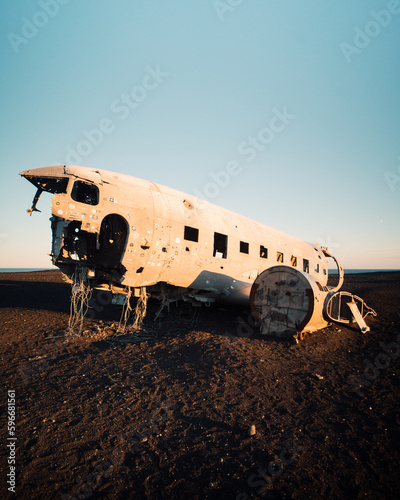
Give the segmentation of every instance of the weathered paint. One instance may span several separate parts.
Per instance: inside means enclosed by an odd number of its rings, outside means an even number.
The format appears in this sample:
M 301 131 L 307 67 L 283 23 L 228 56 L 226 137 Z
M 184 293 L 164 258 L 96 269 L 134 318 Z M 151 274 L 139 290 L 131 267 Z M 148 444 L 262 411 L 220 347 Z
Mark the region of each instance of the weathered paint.
M 77 264 L 95 271 L 94 285 L 106 283 L 134 287 L 150 287 L 163 283 L 205 293 L 207 297 L 248 304 L 250 289 L 257 276 L 264 270 L 277 265 L 292 265 L 303 271 L 308 260 L 308 273 L 323 287 L 327 284 L 328 274 L 326 257 L 321 247 L 306 242 L 195 197 L 158 184 L 131 176 L 79 166 L 55 166 L 24 171 L 20 174 L 36 185 L 44 185 L 43 179 L 69 179 L 65 192 L 54 193 L 52 200 L 53 228 L 52 261 L 67 274 L 71 273 Z M 112 223 L 116 222 L 127 225 L 118 232 L 126 236 L 120 256 L 118 272 L 109 272 L 112 266 L 101 262 L 102 233 L 102 221 L 111 221 L 106 228 L 111 235 Z M 72 199 L 71 194 L 75 180 L 81 180 L 99 189 L 98 203 L 90 204 Z M 75 228 L 80 255 L 65 251 L 65 227 Z M 214 257 L 214 232 L 227 236 L 226 259 L 221 251 Z M 185 239 L 185 226 L 198 230 L 198 241 Z M 240 242 L 248 243 L 248 253 L 240 252 Z M 261 245 L 268 250 L 268 259 L 260 256 Z M 86 243 L 91 249 L 86 256 L 84 250 Z M 114 213 L 119 219 L 105 219 Z M 115 244 L 110 237 L 110 248 Z

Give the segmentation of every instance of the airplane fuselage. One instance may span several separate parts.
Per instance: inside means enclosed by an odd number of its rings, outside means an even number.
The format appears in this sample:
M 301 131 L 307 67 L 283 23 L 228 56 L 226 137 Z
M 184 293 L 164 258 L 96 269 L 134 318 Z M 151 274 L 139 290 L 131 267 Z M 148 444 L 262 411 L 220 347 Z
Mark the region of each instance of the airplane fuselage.
M 107 287 L 113 291 L 122 292 L 128 287 L 149 289 L 164 284 L 185 289 L 197 299 L 206 301 L 222 299 L 244 304 L 248 301 L 251 286 L 259 274 L 267 268 L 278 265 L 292 266 L 311 275 L 322 287 L 326 286 L 328 277 L 327 259 L 321 247 L 306 242 L 191 195 L 135 177 L 78 166 L 55 166 L 24 171 L 20 173 L 38 188 L 33 210 L 42 190 L 53 193 L 51 222 L 53 235 L 51 256 L 53 263 L 70 277 L 78 266 L 85 269 L 94 286 Z

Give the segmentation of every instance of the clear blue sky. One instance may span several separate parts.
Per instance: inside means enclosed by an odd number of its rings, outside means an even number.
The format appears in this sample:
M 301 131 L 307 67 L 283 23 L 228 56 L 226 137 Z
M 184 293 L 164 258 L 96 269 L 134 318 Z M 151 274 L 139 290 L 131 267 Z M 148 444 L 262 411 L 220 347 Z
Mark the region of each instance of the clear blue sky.
M 26 1 L 2 0 L 0 9 L 1 63 L 1 126 L 0 267 L 50 267 L 50 194 L 43 194 L 38 206 L 43 212 L 26 215 L 36 189 L 17 174 L 22 170 L 58 164 L 72 163 L 134 175 L 206 198 L 215 203 L 310 242 L 328 245 L 346 268 L 400 268 L 400 1 L 337 0 L 333 2 L 273 0 L 112 0 L 60 0 Z

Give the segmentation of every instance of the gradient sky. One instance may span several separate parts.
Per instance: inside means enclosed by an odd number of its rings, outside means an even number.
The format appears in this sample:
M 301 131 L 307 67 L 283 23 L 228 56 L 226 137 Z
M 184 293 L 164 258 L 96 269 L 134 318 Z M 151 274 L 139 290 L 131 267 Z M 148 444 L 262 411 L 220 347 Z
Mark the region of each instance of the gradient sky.
M 1 126 L 0 267 L 50 267 L 50 194 L 43 194 L 37 207 L 43 212 L 27 216 L 36 189 L 17 174 L 23 170 L 58 164 L 72 163 L 134 175 L 198 196 L 307 241 L 328 245 L 346 268 L 400 268 L 400 1 L 337 0 L 333 2 L 272 0 L 112 0 L 58 0 L 28 1 L 2 0 L 0 9 L 1 63 Z M 229 162 L 236 162 L 235 175 L 226 174 Z

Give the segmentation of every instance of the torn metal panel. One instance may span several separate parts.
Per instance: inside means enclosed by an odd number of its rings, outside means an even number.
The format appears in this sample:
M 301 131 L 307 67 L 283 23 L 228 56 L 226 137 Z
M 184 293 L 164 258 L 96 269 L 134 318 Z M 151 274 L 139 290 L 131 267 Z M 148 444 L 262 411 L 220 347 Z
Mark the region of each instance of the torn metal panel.
M 369 331 L 369 327 L 365 324 L 365 319 L 368 315 L 377 316 L 377 313 L 372 308 L 368 307 L 364 301 L 360 297 L 344 291 L 340 291 L 333 294 L 330 294 L 326 303 L 325 311 L 328 318 L 333 321 L 345 324 L 357 323 L 361 331 L 365 332 Z

